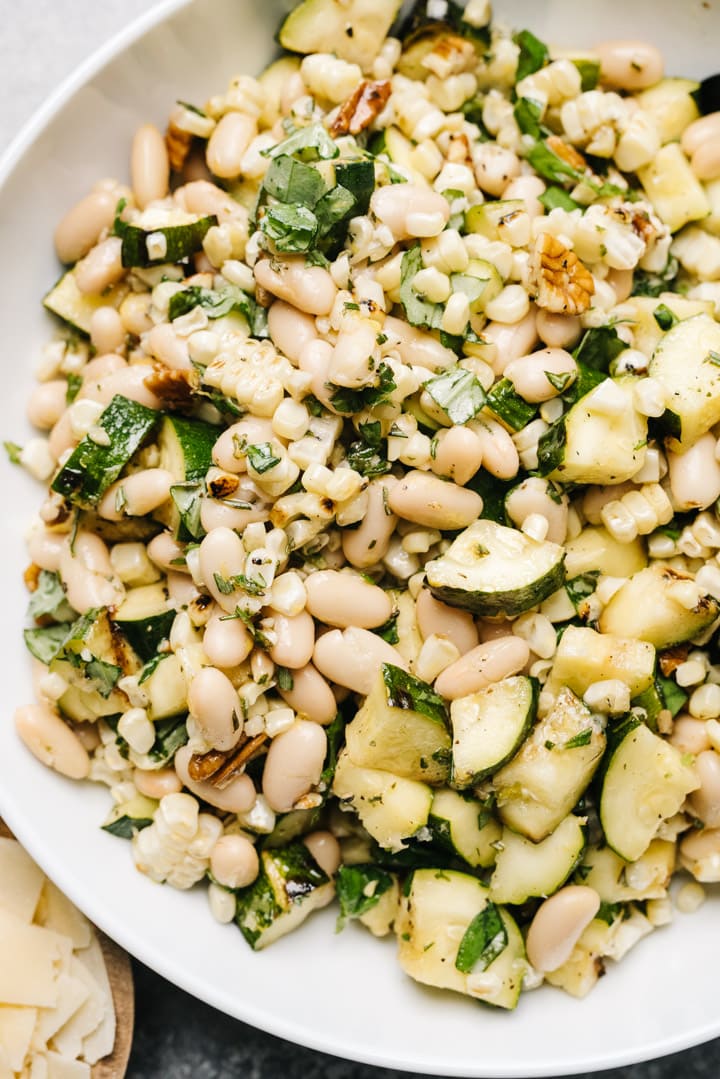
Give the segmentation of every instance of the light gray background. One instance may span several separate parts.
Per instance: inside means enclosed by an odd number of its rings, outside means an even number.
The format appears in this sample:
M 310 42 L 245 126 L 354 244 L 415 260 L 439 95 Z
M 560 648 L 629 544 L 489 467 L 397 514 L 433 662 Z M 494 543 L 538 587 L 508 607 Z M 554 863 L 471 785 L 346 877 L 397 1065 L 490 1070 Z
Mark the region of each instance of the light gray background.
M 169 985 L 136 964 L 137 1017 L 135 1044 L 128 1079 L 229 1079 L 239 1075 L 251 1079 L 392 1079 L 400 1074 L 339 1061 L 292 1046 L 225 1017 Z M 56 85 L 76 68 L 93 50 L 151 6 L 148 0 L 11 0 L 0 0 L 0 152 Z M 607 1079 L 716 1079 L 720 1071 L 720 1041 L 698 1049 L 646 1065 L 603 1073 Z M 682 1007 L 682 987 L 678 987 L 678 1007 Z

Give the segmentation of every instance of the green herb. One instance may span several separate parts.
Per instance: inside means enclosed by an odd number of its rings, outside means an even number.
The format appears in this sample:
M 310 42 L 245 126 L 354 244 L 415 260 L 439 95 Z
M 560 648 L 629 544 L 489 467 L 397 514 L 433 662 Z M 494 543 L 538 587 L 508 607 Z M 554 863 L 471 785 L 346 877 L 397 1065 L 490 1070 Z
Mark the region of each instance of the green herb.
M 24 638 L 26 646 L 32 655 L 46 665 L 53 660 L 68 637 L 68 629 L 67 625 L 55 624 L 47 627 L 24 629 Z
M 491 389 L 487 396 L 487 407 L 515 431 L 520 431 L 531 422 L 537 412 L 537 406 L 526 401 L 517 392 L 512 382 L 506 378 L 501 378 Z
M 478 414 L 486 403 L 486 396 L 483 387 L 472 372 L 459 367 L 452 367 L 426 382 L 424 388 L 437 405 L 444 409 L 452 423 L 458 425 L 463 424 Z
M 303 161 L 330 160 L 339 156 L 339 148 L 321 123 L 315 123 L 296 131 L 283 141 L 269 149 L 262 151 L 263 156 L 274 158 L 284 155 L 294 156 Z
M 381 668 L 389 707 L 415 711 L 443 725 L 447 725 L 447 709 L 443 698 L 436 694 L 428 684 L 392 664 L 384 663 Z
M 539 476 L 545 476 L 552 472 L 562 460 L 563 452 L 567 439 L 564 418 L 561 417 L 544 432 L 538 443 L 538 466 L 536 471 Z
M 340 914 L 337 921 L 337 931 L 341 931 L 347 920 L 359 917 L 377 905 L 382 895 L 392 887 L 393 879 L 389 873 L 372 865 L 364 865 L 346 866 L 342 865 L 339 869 L 335 878 L 336 892 L 340 907 Z
M 261 199 L 268 195 L 282 203 L 303 207 L 312 210 L 327 191 L 327 184 L 318 170 L 311 166 L 303 164 L 292 157 L 283 155 L 275 158 L 267 171 L 263 180 Z
M 288 667 L 278 666 L 276 669 L 277 684 L 280 689 L 287 692 L 292 691 L 294 684 L 294 679 L 292 671 Z
M 678 714 L 684 706 L 688 699 L 688 695 L 673 679 L 658 675 L 656 679 L 659 691 L 665 707 L 670 711 L 673 717 Z
M 704 359 L 704 362 L 712 363 L 712 364 L 720 366 L 720 353 L 714 350 L 710 350 Z
M 679 322 L 677 316 L 663 303 L 654 309 L 653 316 L 657 324 L 661 330 L 666 331 Z
M 520 130 L 524 134 L 529 135 L 536 139 L 541 138 L 543 133 L 541 122 L 543 111 L 543 104 L 535 99 L 523 97 L 518 99 L 514 107 L 514 116 Z
M 563 743 L 563 749 L 570 749 L 586 746 L 591 742 L 593 731 L 592 727 L 588 727 Z
M 602 901 L 598 910 L 595 916 L 596 919 L 604 921 L 606 924 L 611 925 L 620 917 L 624 917 L 624 904 L 620 903 L 610 903 L 606 901 Z
M 200 108 L 192 104 L 178 99 L 176 103 L 185 109 L 195 114 L 204 118 L 207 118 L 207 113 Z
M 324 410 L 323 406 L 319 400 L 312 394 L 302 399 L 311 416 L 318 417 L 322 415 Z
M 377 383 L 362 390 L 353 390 L 327 383 L 334 391 L 330 399 L 331 404 L 338 412 L 346 414 L 359 412 L 383 403 L 397 387 L 392 370 L 387 364 L 381 363 L 376 371 Z
M 563 188 L 555 185 L 550 185 L 542 194 L 537 197 L 548 212 L 556 208 L 560 208 L 569 212 L 580 208 L 580 204 L 575 201 Z
M 288 205 L 280 204 L 267 209 L 260 222 L 261 231 L 272 240 L 277 250 L 281 252 L 296 253 L 306 252 L 314 245 L 318 232 L 318 219 L 312 211 L 301 205 Z
M 81 387 L 83 379 L 81 375 L 70 372 L 67 376 L 66 400 L 66 404 L 69 405 L 74 401 Z
M 668 291 L 675 291 L 675 283 L 679 267 L 676 259 L 670 258 L 664 271 L 660 275 L 639 269 L 634 270 L 632 296 L 646 296 L 657 297 L 662 293 Z
M 539 70 L 549 62 L 550 56 L 547 46 L 528 30 L 524 29 L 514 34 L 513 39 L 520 49 L 515 79 L 516 83 Z
M 20 464 L 20 456 L 22 452 L 22 446 L 16 443 L 9 441 L 4 441 L 4 447 L 10 462 L 14 464 Z
M 105 700 L 109 697 L 123 672 L 121 667 L 94 657 L 85 664 L 85 675 L 94 682 L 99 693 Z
M 582 601 L 595 592 L 599 575 L 599 571 L 590 571 L 584 574 L 579 575 L 565 582 L 565 590 L 577 612 L 582 602 Z
M 385 623 L 373 630 L 374 633 L 379 636 L 387 642 L 393 645 L 399 643 L 399 635 L 397 625 L 400 612 L 396 610 Z
M 467 974 L 474 970 L 485 971 L 505 949 L 508 943 L 507 931 L 499 909 L 492 901 L 488 901 L 484 909 L 475 916 L 468 926 L 458 948 L 455 966 L 461 973 Z
M 422 252 L 419 244 L 407 250 L 402 258 L 401 267 L 400 299 L 408 321 L 411 325 L 433 329 L 440 329 L 444 310 L 443 305 L 431 302 L 420 297 L 413 287 L 415 276 L 423 269 Z
M 582 182 L 587 186 L 599 197 L 608 197 L 614 195 L 622 195 L 629 198 L 628 193 L 624 188 L 612 183 L 599 181 L 585 171 L 577 168 L 562 158 L 544 141 L 538 141 L 527 155 L 527 159 L 539 175 L 555 184 L 564 184 L 570 180 L 576 183 Z
M 142 668 L 138 681 L 138 685 L 140 685 L 150 678 L 161 662 L 168 657 L 172 653 L 167 652 L 163 653 L 156 653 Z
M 42 619 L 48 618 L 55 622 L 73 622 L 78 616 L 68 602 L 59 574 L 45 570 L 41 570 L 38 578 L 37 587 L 31 595 L 28 607 L 28 617 L 38 622 Z
M 598 83 L 600 74 L 600 65 L 599 61 L 580 59 L 572 61 L 581 75 L 581 92 L 586 92 L 595 89 Z
M 177 751 L 188 742 L 188 735 L 185 716 L 175 716 L 155 723 L 155 741 L 148 754 L 149 758 L 157 765 L 165 764 L 173 759 Z
M 281 463 L 281 459 L 274 455 L 272 449 L 271 444 L 266 442 L 247 446 L 246 452 L 249 463 L 253 470 L 260 475 L 272 469 Z
M 320 777 L 319 786 L 326 791 L 330 788 L 335 772 L 338 756 L 343 743 L 346 721 L 339 710 L 331 724 L 325 728 L 327 739 L 327 750 L 322 773 Z
M 560 393 L 564 391 L 568 385 L 572 380 L 572 374 L 568 372 L 557 374 L 549 371 L 545 371 L 544 374 L 549 383 Z
M 391 464 L 379 454 L 375 448 L 362 441 L 355 441 L 350 444 L 347 453 L 347 460 L 350 467 L 365 477 L 370 478 L 385 474 L 391 470 Z
M 180 516 L 181 524 L 190 536 L 196 540 L 202 539 L 205 534 L 201 521 L 201 499 L 204 489 L 202 482 L 185 482 L 175 484 L 170 487 L 170 495 Z
M 592 370 L 607 373 L 613 360 L 628 347 L 620 337 L 615 327 L 610 325 L 605 325 L 587 330 L 573 354 L 577 362 Z
M 217 319 L 232 313 L 238 313 L 245 317 L 253 337 L 268 337 L 266 312 L 252 297 L 236 286 L 228 285 L 218 289 L 208 289 L 197 286 L 191 286 L 173 294 L 169 301 L 168 316 L 171 322 L 199 306 L 205 311 L 209 319 Z
M 249 578 L 244 574 L 239 574 L 229 577 L 225 577 L 216 572 L 213 575 L 216 586 L 221 594 L 229 595 L 238 589 L 242 589 L 248 596 L 264 596 L 267 588 L 264 578 L 260 575 L 255 579 Z

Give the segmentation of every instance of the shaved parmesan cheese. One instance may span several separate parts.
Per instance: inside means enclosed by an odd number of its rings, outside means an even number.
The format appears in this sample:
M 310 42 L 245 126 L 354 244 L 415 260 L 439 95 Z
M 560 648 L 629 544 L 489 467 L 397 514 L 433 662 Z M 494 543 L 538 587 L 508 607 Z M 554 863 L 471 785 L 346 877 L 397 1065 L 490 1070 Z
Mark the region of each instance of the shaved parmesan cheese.
M 90 1079 L 91 1071 L 89 1064 L 75 1060 L 71 1060 L 54 1052 L 50 1051 L 46 1054 L 47 1064 L 47 1079 Z
M 5 1064 L 12 1071 L 21 1071 L 27 1054 L 28 1054 L 36 1022 L 37 1012 L 35 1008 L 28 1008 L 0 1006 L 0 1051 L 3 1055 Z
M 115 1044 L 116 1028 L 116 1019 L 112 996 L 112 991 L 101 947 L 97 938 L 93 937 L 89 947 L 77 953 L 77 957 L 87 968 L 102 991 L 103 997 L 103 1018 L 97 1029 L 84 1039 L 82 1057 L 92 1065 L 111 1052 Z
M 39 1009 L 35 1042 L 40 1045 L 45 1046 L 50 1040 L 68 1021 L 79 1009 L 90 996 L 90 990 L 85 981 L 64 972 L 57 980 L 58 1000 L 57 1007 Z
M 28 924 L 32 922 L 44 882 L 44 875 L 20 845 L 14 840 L 0 837 L 0 908 L 10 912 Z
M 25 924 L 20 918 L 0 909 L 0 955 L 3 961 L 0 965 L 0 1001 L 12 1005 L 55 1007 L 58 1001 L 57 977 L 61 970 L 69 964 L 72 953 L 72 945 L 70 940 L 44 928 Z
M 81 1006 L 55 1034 L 51 1044 L 62 1055 L 72 1058 L 78 1058 L 83 1052 L 83 1039 L 97 1029 L 101 1022 L 107 1006 L 107 996 L 83 963 L 73 956 L 70 965 L 70 974 L 83 983 L 88 991 L 87 999 Z
M 36 919 L 37 923 L 71 938 L 75 949 L 87 948 L 92 938 L 92 932 L 90 924 L 84 916 L 63 894 L 51 881 L 46 880 L 39 909 Z
M 30 1074 L 29 1079 L 48 1079 L 48 1065 L 46 1055 L 35 1054 L 32 1059 Z

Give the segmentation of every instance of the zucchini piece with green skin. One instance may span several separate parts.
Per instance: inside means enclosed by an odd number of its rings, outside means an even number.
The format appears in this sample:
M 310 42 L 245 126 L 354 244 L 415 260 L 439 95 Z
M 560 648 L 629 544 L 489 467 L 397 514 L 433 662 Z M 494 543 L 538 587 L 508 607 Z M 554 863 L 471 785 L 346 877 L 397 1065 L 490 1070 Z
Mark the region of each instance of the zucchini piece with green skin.
M 446 782 L 448 777 L 451 744 L 446 704 L 430 686 L 392 664 L 383 664 L 373 688 L 356 716 L 348 725 L 345 732 L 347 750 L 354 764 L 364 767 L 389 771 L 403 778 L 436 785 Z
M 472 787 L 504 765 L 515 754 L 527 735 L 535 719 L 537 704 L 537 682 L 523 675 L 504 679 L 478 692 L 451 702 L 450 710 L 453 734 L 452 747 L 452 785 L 457 788 Z
M 145 664 L 154 657 L 161 642 L 168 638 L 172 624 L 177 612 L 173 609 L 168 609 L 168 593 L 164 584 L 156 583 L 135 588 L 128 591 L 124 601 L 115 613 L 114 620 L 131 646 Z
M 552 693 L 557 693 L 562 686 L 566 686 L 581 697 L 592 683 L 609 679 L 622 681 L 629 687 L 631 698 L 643 692 L 653 684 L 655 668 L 655 649 L 649 642 L 628 635 L 618 636 L 608 633 L 599 633 L 587 627 L 568 626 L 559 642 L 546 688 Z
M 148 697 L 147 711 L 149 716 L 154 722 L 176 716 L 187 711 L 187 682 L 183 673 L 180 657 L 172 653 L 166 653 L 151 672 L 145 676 L 142 682 L 142 689 Z
M 83 438 L 60 469 L 51 484 L 52 490 L 60 494 L 71 502 L 83 508 L 96 505 L 106 490 L 117 478 L 136 452 L 152 433 L 159 419 L 159 413 L 121 395 L 115 395 L 100 417 L 97 426 L 104 431 L 109 442 L 103 445 L 93 440 L 89 434 Z
M 673 436 L 668 441 L 670 448 L 681 452 L 720 421 L 720 325 L 708 314 L 698 314 L 674 325 L 660 341 L 650 362 L 648 374 L 661 384 L 666 393 L 667 410 L 678 422 L 668 427 Z
M 679 812 L 687 795 L 698 788 L 699 780 L 693 768 L 685 763 L 679 750 L 638 721 L 627 721 L 616 734 L 617 741 L 611 747 L 602 780 L 599 807 L 600 819 L 607 843 L 621 857 L 630 862 L 637 860 L 648 848 L 663 821 Z
M 237 893 L 236 924 L 253 950 L 260 950 L 298 927 L 312 911 L 328 906 L 335 894 L 334 884 L 317 863 L 303 843 L 294 843 L 282 848 L 262 851 L 260 855 L 260 873 L 255 882 L 248 888 Z
M 403 897 L 395 926 L 399 942 L 398 959 L 404 972 L 422 984 L 454 991 L 502 1008 L 513 1009 L 518 1002 L 525 966 L 525 954 L 523 940 L 516 923 L 505 909 L 496 907 L 491 903 L 487 887 L 475 877 L 455 871 L 420 869 L 415 871 Z M 478 957 L 473 970 L 463 959 L 467 957 L 468 945 Z M 458 955 L 464 943 L 463 956 Z
M 160 802 L 141 795 L 138 795 L 132 799 L 115 805 L 102 825 L 102 829 L 119 838 L 132 839 L 135 833 L 152 824 L 154 814 Z
M 537 413 L 537 406 L 526 402 L 516 391 L 511 381 L 506 378 L 502 378 L 492 387 L 487 396 L 486 406 L 504 424 L 516 432 L 521 430 L 531 422 Z
M 111 621 L 106 609 L 93 609 L 83 615 L 67 629 L 66 635 L 49 664 L 49 670 L 62 676 L 68 686 L 58 703 L 63 713 L 76 720 L 83 721 L 124 712 L 128 706 L 127 696 L 115 687 L 122 676 L 136 673 L 140 666 L 139 660 L 116 625 Z
M 563 548 L 555 543 L 537 541 L 517 529 L 507 527 L 486 519 L 480 519 L 460 534 L 443 556 L 428 563 L 425 568 L 428 585 L 435 598 L 453 606 L 464 608 L 483 616 L 503 614 L 507 617 L 513 617 L 539 604 L 561 586 L 565 578 Z
M 278 39 L 282 47 L 291 52 L 306 54 L 316 52 L 320 41 L 324 51 L 335 54 L 346 61 L 359 64 L 363 70 L 369 70 L 400 9 L 401 0 L 350 0 L 346 3 L 339 3 L 335 0 L 304 0 L 288 14 L 279 31 Z
M 434 793 L 428 825 L 436 842 L 461 858 L 473 867 L 487 868 L 494 864 L 496 856 L 496 844 L 501 835 L 501 827 L 481 802 L 451 789 L 445 788 Z
M 570 815 L 565 817 L 551 834 L 538 843 L 534 843 L 505 827 L 499 842 L 495 868 L 489 884 L 490 897 L 495 903 L 510 904 L 523 904 L 528 898 L 549 896 L 560 889 L 573 872 L 585 848 L 585 819 Z
M 141 268 L 181 262 L 202 250 L 202 242 L 209 229 L 219 223 L 215 214 L 154 228 L 145 228 L 116 219 L 115 234 L 122 239 L 121 255 L 122 265 L 127 268 Z
M 614 485 L 630 479 L 644 465 L 647 439 L 647 419 L 635 410 L 633 392 L 634 377 L 611 380 L 626 398 L 626 405 L 622 410 L 610 416 L 604 409 L 603 399 L 609 380 L 604 380 L 579 399 L 576 404 L 541 437 L 538 449 L 540 474 L 563 483 Z
M 540 719 L 513 759 L 493 776 L 499 815 L 504 824 L 535 842 L 539 842 L 549 835 L 572 810 L 600 764 L 606 744 L 605 734 L 595 726 L 590 710 L 568 689 L 562 689 L 549 715 Z
M 672 595 L 676 587 L 694 587 L 694 578 L 663 562 L 654 561 L 651 565 L 632 576 L 612 597 L 600 616 L 599 625 L 602 634 L 620 634 L 650 643 L 660 650 L 693 639 L 714 622 L 720 613 L 720 602 L 697 587 L 697 602 L 691 610 Z
M 296 57 L 282 57 L 267 66 L 257 78 L 262 88 L 263 110 L 258 120 L 264 128 L 271 128 L 282 116 L 281 102 L 284 88 L 289 78 L 299 70 L 300 60 Z
M 654 86 L 640 92 L 637 96 L 639 106 L 653 117 L 663 144 L 679 140 L 686 127 L 700 116 L 699 110 L 692 95 L 699 89 L 699 83 L 685 78 L 669 77 L 663 79 Z
M 432 789 L 427 784 L 403 778 L 387 771 L 360 767 L 353 762 L 345 748 L 339 755 L 332 786 L 332 792 L 343 808 L 352 809 L 358 816 L 363 826 L 382 848 L 394 852 L 405 849 L 406 841 L 427 825 L 433 798 Z
M 465 214 L 465 232 L 483 235 L 491 241 L 503 240 L 503 226 L 510 224 L 515 216 L 526 209 L 525 204 L 522 200 L 516 199 L 488 201 L 471 207 Z
M 276 820 L 275 826 L 263 841 L 263 847 L 270 848 L 283 847 L 302 836 L 310 832 L 319 825 L 321 814 L 321 806 L 310 809 L 292 810 L 279 816 Z
M 61 277 L 43 299 L 43 306 L 51 313 L 59 318 L 72 329 L 84 337 L 89 337 L 92 317 L 99 308 L 109 306 L 117 308 L 128 293 L 128 286 L 122 283 L 111 287 L 100 295 L 81 292 L 77 285 L 74 270 L 69 270 Z
M 640 536 L 628 543 L 621 542 L 613 537 L 603 526 L 586 526 L 578 536 L 567 540 L 565 545 L 566 555 L 565 565 L 568 578 L 573 578 L 591 572 L 598 572 L 607 576 L 628 577 L 647 566 L 648 560 L 644 542 Z
M 640 858 L 631 863 L 624 860 L 609 847 L 588 849 L 583 856 L 582 864 L 578 869 L 578 882 L 593 888 L 599 895 L 603 902 L 612 903 L 636 902 L 665 897 L 675 867 L 676 851 L 675 843 L 667 840 L 654 839 Z
M 471 259 L 466 269 L 461 273 L 455 273 L 451 275 L 451 283 L 453 291 L 464 293 L 468 298 L 471 312 L 476 313 L 484 311 L 488 303 L 497 298 L 503 287 L 503 281 L 497 269 L 491 262 L 480 259 Z
M 167 414 L 163 419 L 158 438 L 160 455 L 159 466 L 169 471 L 174 479 L 171 496 L 154 514 L 177 538 L 185 541 L 198 538 L 199 522 L 192 521 L 193 507 L 199 515 L 199 500 L 205 475 L 212 464 L 212 449 L 222 430 L 207 422 Z M 181 507 L 190 507 L 181 512 Z
M 396 878 L 386 871 L 370 864 L 349 866 L 340 865 L 336 878 L 336 890 L 340 908 L 340 914 L 338 920 L 338 929 L 342 928 L 348 919 L 359 918 L 377 906 L 384 894 L 393 891 L 393 885 L 397 885 Z

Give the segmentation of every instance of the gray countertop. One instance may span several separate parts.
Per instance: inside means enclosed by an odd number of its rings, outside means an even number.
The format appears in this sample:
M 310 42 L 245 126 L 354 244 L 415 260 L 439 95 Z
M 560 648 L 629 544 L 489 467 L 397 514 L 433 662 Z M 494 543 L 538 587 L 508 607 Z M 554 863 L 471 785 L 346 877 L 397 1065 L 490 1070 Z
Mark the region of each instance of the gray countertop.
M 237 1075 L 254 1079 L 272 1079 L 281 1075 L 286 1079 L 388 1079 L 401 1073 L 351 1063 L 302 1049 L 225 1017 L 162 980 L 136 963 L 137 1017 L 135 1041 L 128 1075 L 130 1079 L 228 1079 Z M 150 6 L 147 0 L 36 0 L 31 4 L 0 0 L 0 103 L 0 151 L 52 89 L 92 51 Z M 663 1060 L 602 1073 L 609 1079 L 715 1079 L 720 1073 L 720 1040 Z

